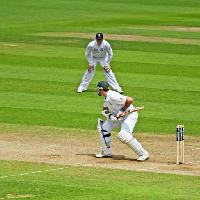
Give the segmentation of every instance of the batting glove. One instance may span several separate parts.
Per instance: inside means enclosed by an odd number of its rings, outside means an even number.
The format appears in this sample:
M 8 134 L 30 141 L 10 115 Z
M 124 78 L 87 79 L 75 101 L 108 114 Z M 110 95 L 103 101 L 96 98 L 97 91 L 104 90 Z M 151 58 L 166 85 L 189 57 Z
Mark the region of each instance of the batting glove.
M 120 110 L 117 114 L 116 117 L 119 118 L 119 116 L 125 111 Z
M 118 118 L 112 114 L 110 114 L 109 117 L 110 120 L 114 122 L 118 121 Z

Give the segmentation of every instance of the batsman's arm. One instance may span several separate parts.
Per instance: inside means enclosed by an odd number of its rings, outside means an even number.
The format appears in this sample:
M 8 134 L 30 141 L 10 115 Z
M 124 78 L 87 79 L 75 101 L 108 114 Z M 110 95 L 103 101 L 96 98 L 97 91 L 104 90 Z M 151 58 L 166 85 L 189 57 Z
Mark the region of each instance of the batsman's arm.
M 110 113 L 111 114 L 108 108 L 109 107 L 103 107 L 102 114 L 107 118 L 109 118 Z
M 126 96 L 126 99 L 125 104 L 123 108 L 123 112 L 124 111 L 133 103 L 133 98 L 132 98 L 128 96 Z
M 121 118 L 134 112 L 137 112 L 142 110 L 143 108 L 144 110 L 144 106 L 140 106 L 142 107 L 137 107 L 132 110 L 130 110 L 123 112 L 118 115 L 117 114 L 117 119 Z
M 107 107 L 104 107 L 102 111 L 102 114 L 108 119 L 112 121 L 117 121 L 118 119 L 116 116 L 111 113 L 110 112 Z

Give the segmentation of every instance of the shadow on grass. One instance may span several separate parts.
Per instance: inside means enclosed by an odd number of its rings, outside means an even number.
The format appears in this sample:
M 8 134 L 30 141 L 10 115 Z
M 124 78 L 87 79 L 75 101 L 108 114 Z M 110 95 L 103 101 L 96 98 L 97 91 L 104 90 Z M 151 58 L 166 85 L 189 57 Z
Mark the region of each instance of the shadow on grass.
M 82 156 L 87 156 L 91 157 L 98 159 L 105 159 L 120 160 L 133 161 L 137 161 L 137 159 L 133 159 L 127 158 L 123 155 L 114 155 L 110 158 L 111 157 L 100 158 L 96 158 L 95 155 L 96 154 L 77 154 L 75 155 Z

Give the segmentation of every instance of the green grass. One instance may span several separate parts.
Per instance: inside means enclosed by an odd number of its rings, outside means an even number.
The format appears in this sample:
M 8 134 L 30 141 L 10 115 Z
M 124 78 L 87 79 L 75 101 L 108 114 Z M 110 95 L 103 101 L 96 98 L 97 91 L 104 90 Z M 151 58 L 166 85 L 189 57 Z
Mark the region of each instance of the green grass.
M 0 96 L 1 108 L 1 122 L 12 123 L 32 124 L 63 126 L 77 127 L 77 120 L 80 128 L 86 128 L 93 129 L 96 123 L 96 119 L 100 112 L 102 99 L 98 97 L 95 91 L 95 86 L 97 81 L 103 79 L 102 72 L 98 70 L 90 88 L 90 92 L 79 95 L 75 92 L 84 70 L 84 65 L 85 61 L 80 59 L 73 64 L 74 58 L 70 58 L 65 62 L 62 56 L 55 56 L 52 51 L 53 58 L 48 52 L 49 59 L 45 56 L 40 60 L 38 56 L 33 57 L 33 59 L 28 60 L 28 55 L 24 57 L 25 48 L 23 48 L 22 55 L 11 55 L 9 60 L 8 53 L 6 56 L 2 55 L 2 62 L 7 64 L 0 64 L 1 73 L 0 86 L 1 91 Z M 199 123 L 199 89 L 200 82 L 197 77 L 199 72 L 196 58 L 191 63 L 195 67 L 189 67 L 185 64 L 191 59 L 187 57 L 184 63 L 182 60 L 183 69 L 179 75 L 178 70 L 181 68 L 181 55 L 174 57 L 180 60 L 179 64 L 177 61 L 177 67 L 172 65 L 175 61 L 171 54 L 166 55 L 167 59 L 166 64 L 162 64 L 163 54 L 159 56 L 160 60 L 151 60 L 152 64 L 148 64 L 148 53 L 139 52 L 133 62 L 129 61 L 125 67 L 121 68 L 126 62 L 122 62 L 114 61 L 113 64 L 117 76 L 124 89 L 125 93 L 134 97 L 136 105 L 144 104 L 146 108 L 141 115 L 141 119 L 137 131 L 174 133 L 174 128 L 177 123 L 184 123 L 191 134 L 198 134 L 197 124 Z M 137 68 L 131 68 L 131 64 L 137 65 Z M 60 54 L 64 55 L 64 50 L 60 50 Z M 128 74 L 126 68 L 130 67 L 130 71 Z M 153 63 L 158 62 L 160 67 Z M 36 50 L 33 52 L 43 54 Z M 140 59 L 143 56 L 145 60 Z M 126 55 L 130 55 L 129 51 Z M 116 65 L 120 62 L 120 66 Z M 20 66 L 20 59 L 22 64 Z
M 39 36 L 42 32 L 99 32 L 121 34 L 132 34 L 148 36 L 200 40 L 199 32 L 184 32 L 168 30 L 161 30 L 159 26 L 169 26 L 198 27 L 200 23 L 200 0 L 194 0 L 106 0 L 99 1 L 89 0 L 42 0 L 38 1 L 30 0 L 0 0 L 0 130 L 0 134 L 12 133 L 16 135 L 20 133 L 42 135 L 48 133 L 68 136 L 65 130 L 72 129 L 79 130 L 80 135 L 93 134 L 96 127 L 97 119 L 101 114 L 102 99 L 96 94 L 96 83 L 104 78 L 99 66 L 87 93 L 77 94 L 76 90 L 87 65 L 84 55 L 84 51 L 89 39 Z M 188 45 L 168 43 L 137 42 L 109 40 L 114 50 L 114 57 L 111 64 L 114 72 L 125 93 L 133 97 L 135 105 L 145 105 L 145 110 L 141 112 L 135 131 L 160 134 L 175 134 L 175 124 L 185 124 L 185 134 L 199 136 L 200 112 L 200 48 L 199 43 L 195 45 Z M 171 199 L 194 200 L 199 198 L 199 177 L 183 176 L 127 171 L 65 166 L 66 169 L 48 172 L 46 170 L 63 166 L 33 163 L 0 161 L 0 177 L 5 175 L 9 177 L 0 179 L 0 199 L 8 199 L 10 193 L 15 198 L 28 194 L 33 195 L 33 199 L 135 199 L 139 200 L 150 199 Z M 33 174 L 29 173 L 38 170 L 44 171 Z M 28 175 L 16 175 L 23 173 L 28 173 Z M 42 126 L 46 126 L 45 131 Z
M 5 178 L 1 178 L 0 185 L 1 190 L 0 193 L 0 198 L 5 198 L 8 194 L 12 194 L 13 196 L 29 194 L 33 196 L 33 199 L 99 199 L 103 200 L 104 199 L 136 199 L 140 200 L 147 199 L 181 199 L 185 200 L 190 199 L 196 200 L 199 196 L 199 189 L 200 182 L 198 177 L 185 176 L 161 174 L 138 172 L 122 170 L 101 169 L 82 167 L 59 166 L 43 164 L 34 164 L 23 162 L 15 162 L 1 161 L 0 164 L 1 171 L 0 172 L 0 176 L 9 176 Z M 51 169 L 58 169 L 55 171 L 45 171 Z M 13 177 L 9 175 L 15 175 Z
M 131 34 L 165 37 L 199 39 L 199 32 L 182 32 L 166 30 L 159 30 L 159 26 L 165 25 L 176 26 L 199 26 L 199 2 L 195 0 L 191 1 L 141 1 L 137 0 L 131 1 L 104 1 L 100 3 L 89 0 L 85 1 L 41 0 L 40 2 L 19 0 L 2 0 L 0 11 L 1 20 L 0 35 L 0 122 L 14 124 L 44 125 L 70 128 L 93 129 L 96 125 L 96 120 L 101 111 L 102 99 L 95 93 L 96 83 L 104 78 L 99 65 L 88 92 L 80 95 L 75 92 L 85 70 L 87 63 L 84 57 L 84 50 L 89 40 L 78 38 L 48 37 L 34 35 L 35 33 L 68 31 L 89 32 L 102 31 L 106 33 Z M 185 124 L 187 133 L 193 135 L 199 135 L 198 125 L 200 117 L 199 113 L 200 93 L 200 68 L 199 45 L 182 45 L 174 44 L 119 41 L 110 40 L 114 50 L 114 56 L 112 64 L 112 68 L 116 75 L 118 80 L 126 94 L 133 97 L 136 105 L 145 105 L 145 109 L 141 114 L 136 128 L 137 132 L 168 133 L 174 133 L 175 125 L 181 123 Z M 18 46 L 8 46 L 14 43 Z

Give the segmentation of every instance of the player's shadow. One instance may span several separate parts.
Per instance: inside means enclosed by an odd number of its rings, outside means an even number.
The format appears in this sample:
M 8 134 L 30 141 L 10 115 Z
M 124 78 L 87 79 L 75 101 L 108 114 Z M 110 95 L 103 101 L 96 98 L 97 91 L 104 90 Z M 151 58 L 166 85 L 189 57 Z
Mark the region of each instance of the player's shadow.
M 97 94 L 97 90 L 95 89 L 89 89 L 85 92 L 96 92 Z
M 97 93 L 97 90 L 95 89 L 87 89 L 87 91 L 83 91 L 82 94 L 89 93 Z M 78 90 L 74 90 L 74 93 L 75 91 L 78 95 L 79 94 L 81 93 L 77 93 L 77 91 Z
M 128 158 L 122 155 L 113 155 L 112 159 L 115 160 L 121 160 L 134 161 L 138 161 L 136 159 Z
M 138 161 L 135 159 L 128 158 L 123 155 L 114 155 L 110 158 L 97 158 L 98 159 L 106 159 L 119 160 L 134 161 Z M 95 154 L 77 154 L 75 155 L 81 156 L 81 155 L 85 156 L 89 156 L 95 158 L 96 158 L 95 156 Z

